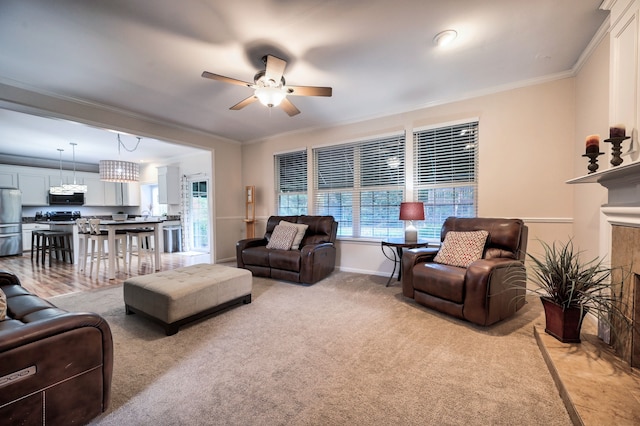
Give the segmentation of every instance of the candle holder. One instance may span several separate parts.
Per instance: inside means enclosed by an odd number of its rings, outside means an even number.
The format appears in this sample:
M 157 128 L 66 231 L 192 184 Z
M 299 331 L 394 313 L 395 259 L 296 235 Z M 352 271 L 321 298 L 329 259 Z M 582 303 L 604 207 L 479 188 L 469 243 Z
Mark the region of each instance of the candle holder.
M 599 167 L 597 157 L 604 154 L 604 152 L 590 152 L 582 155 L 583 157 L 587 157 L 589 158 L 589 162 L 588 166 L 589 174 L 596 172 Z
M 612 158 L 610 162 L 613 166 L 617 166 L 622 164 L 623 160 L 621 157 L 621 143 L 625 140 L 630 138 L 630 136 L 626 136 L 622 137 L 614 137 L 604 140 L 604 142 L 612 143 Z

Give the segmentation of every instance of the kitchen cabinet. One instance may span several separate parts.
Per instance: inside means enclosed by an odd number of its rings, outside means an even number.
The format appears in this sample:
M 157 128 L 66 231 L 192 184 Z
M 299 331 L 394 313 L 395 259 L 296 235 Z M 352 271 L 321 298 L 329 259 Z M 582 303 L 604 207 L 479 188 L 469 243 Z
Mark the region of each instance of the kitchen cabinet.
M 180 191 L 179 168 L 174 166 L 165 166 L 161 167 L 158 167 L 158 202 L 161 204 L 171 204 L 175 205 L 180 204 Z
M 31 173 L 22 171 L 18 172 L 18 187 L 22 193 L 22 202 L 23 206 L 44 206 L 48 205 L 48 197 L 49 181 L 48 174 L 38 173 L 38 169 L 33 169 L 37 171 Z
M 87 191 L 85 194 L 85 206 L 104 206 L 105 200 L 105 182 L 101 181 L 98 175 L 92 177 L 83 176 L 83 184 L 87 185 Z
M 51 226 L 44 224 L 34 223 L 30 223 L 24 224 L 23 222 L 22 227 L 22 233 L 23 251 L 31 251 L 31 246 L 32 232 L 38 230 L 49 230 Z
M 13 188 L 17 187 L 17 173 L 7 170 L 0 170 L 0 187 L 13 187 Z
M 105 182 L 105 196 L 104 205 L 109 206 L 140 206 L 140 191 L 138 182 L 123 183 Z

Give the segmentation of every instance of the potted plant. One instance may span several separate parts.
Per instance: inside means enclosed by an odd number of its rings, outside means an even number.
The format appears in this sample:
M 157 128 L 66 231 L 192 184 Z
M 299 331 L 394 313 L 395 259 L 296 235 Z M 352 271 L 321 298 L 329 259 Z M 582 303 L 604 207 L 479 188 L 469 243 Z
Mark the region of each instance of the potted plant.
M 597 257 L 589 261 L 583 261 L 580 256 L 580 252 L 575 250 L 572 241 L 566 243 L 554 243 L 550 245 L 541 241 L 544 253 L 539 257 L 526 253 L 531 262 L 530 279 L 537 288 L 528 290 L 540 295 L 545 312 L 546 322 L 545 332 L 563 342 L 580 342 L 580 333 L 583 320 L 586 314 L 590 313 L 598 317 L 600 321 L 605 321 L 615 334 L 616 330 L 612 323 L 631 327 L 631 322 L 624 313 L 620 296 L 622 283 L 611 283 L 611 268 L 604 265 L 602 260 Z

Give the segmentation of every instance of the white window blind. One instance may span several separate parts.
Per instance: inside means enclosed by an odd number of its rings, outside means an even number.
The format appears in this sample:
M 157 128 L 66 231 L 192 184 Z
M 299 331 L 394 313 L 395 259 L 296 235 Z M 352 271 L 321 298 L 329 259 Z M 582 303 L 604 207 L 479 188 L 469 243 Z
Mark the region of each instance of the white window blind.
M 307 215 L 307 150 L 299 151 L 275 155 L 275 183 L 277 206 L 278 215 Z
M 416 223 L 421 238 L 439 238 L 442 224 L 448 216 L 475 217 L 477 213 L 478 132 L 478 121 L 414 132 L 414 199 L 425 203 L 425 221 Z
M 382 238 L 402 235 L 402 223 L 398 220 L 400 203 L 403 199 L 405 166 L 405 140 L 404 133 L 372 140 L 334 146 L 315 148 L 313 152 L 314 160 L 314 212 L 320 215 L 333 215 L 339 223 L 338 236 L 349 237 Z

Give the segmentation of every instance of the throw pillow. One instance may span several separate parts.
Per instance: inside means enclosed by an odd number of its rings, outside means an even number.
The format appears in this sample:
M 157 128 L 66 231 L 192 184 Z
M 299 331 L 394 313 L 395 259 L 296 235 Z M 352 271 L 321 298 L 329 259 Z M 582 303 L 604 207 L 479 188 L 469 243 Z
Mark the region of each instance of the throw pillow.
M 301 242 L 303 238 L 308 227 L 308 225 L 304 224 L 300 224 L 288 222 L 283 220 L 280 220 L 279 225 L 294 227 L 298 230 L 297 231 L 296 236 L 291 246 L 291 250 L 298 250 Z
M 5 293 L 1 290 L 0 291 L 0 321 L 4 321 L 6 318 L 7 306 L 7 302 Z
M 467 267 L 473 262 L 481 258 L 488 235 L 487 231 L 482 230 L 480 231 L 461 232 L 451 231 L 447 233 L 439 251 L 434 259 L 435 262 L 454 266 Z
M 291 247 L 297 232 L 297 229 L 293 227 L 283 226 L 277 225 L 274 229 L 272 233 L 271 237 L 266 247 L 268 249 L 274 249 L 289 250 Z

